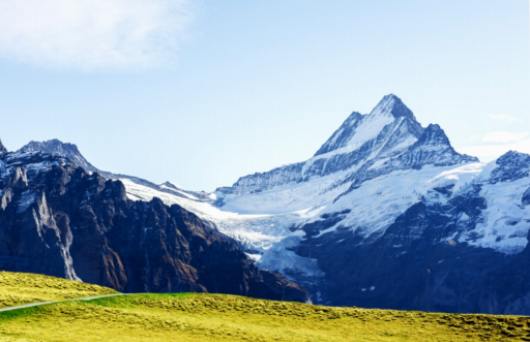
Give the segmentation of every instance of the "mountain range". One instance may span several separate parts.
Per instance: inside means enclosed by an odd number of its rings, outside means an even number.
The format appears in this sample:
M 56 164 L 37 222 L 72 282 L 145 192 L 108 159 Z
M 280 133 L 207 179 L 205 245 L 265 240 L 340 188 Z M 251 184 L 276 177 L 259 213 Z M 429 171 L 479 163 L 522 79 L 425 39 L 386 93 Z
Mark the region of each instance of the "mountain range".
M 0 159 L 0 269 L 51 275 L 103 285 L 127 292 L 179 292 L 183 291 L 232 293 L 264 298 L 305 301 L 307 296 L 304 290 L 281 275 L 261 270 L 247 257 L 236 241 L 218 232 L 215 226 L 177 205 L 166 205 L 158 198 L 146 202 L 129 200 L 122 182 L 100 175 L 79 153 L 74 145 L 51 141 L 42 144 L 32 143 L 16 152 L 11 153 L 2 148 Z
M 530 155 L 510 151 L 492 163 L 481 163 L 477 158 L 456 152 L 441 126 L 434 124 L 423 127 L 408 107 L 396 95 L 387 95 L 367 114 L 353 112 L 312 157 L 305 161 L 242 177 L 232 186 L 222 187 L 211 193 L 183 190 L 170 183 L 156 184 L 140 178 L 100 170 L 85 159 L 75 145 L 58 141 L 32 142 L 15 152 L 1 151 L 0 268 L 15 271 L 30 271 L 80 279 L 131 291 L 153 291 L 186 290 L 237 293 L 272 298 L 306 300 L 306 290 L 312 302 L 335 305 L 459 312 L 530 314 Z

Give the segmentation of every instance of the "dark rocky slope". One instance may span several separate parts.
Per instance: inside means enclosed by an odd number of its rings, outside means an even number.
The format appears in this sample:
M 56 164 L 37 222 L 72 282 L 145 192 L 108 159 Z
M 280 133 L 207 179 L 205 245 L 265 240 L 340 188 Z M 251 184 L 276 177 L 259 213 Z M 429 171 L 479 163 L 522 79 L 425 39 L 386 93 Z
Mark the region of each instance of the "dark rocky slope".
M 107 180 L 94 173 L 90 174 L 64 158 L 35 152 L 8 153 L 2 149 L 0 160 L 0 270 L 41 273 L 105 285 L 125 292 L 147 292 L 205 291 L 238 294 L 271 299 L 306 300 L 306 294 L 299 286 L 278 274 L 258 270 L 235 241 L 221 234 L 209 223 L 176 205 L 169 207 L 156 198 L 150 202 L 134 202 L 127 199 L 123 185 L 119 181 Z

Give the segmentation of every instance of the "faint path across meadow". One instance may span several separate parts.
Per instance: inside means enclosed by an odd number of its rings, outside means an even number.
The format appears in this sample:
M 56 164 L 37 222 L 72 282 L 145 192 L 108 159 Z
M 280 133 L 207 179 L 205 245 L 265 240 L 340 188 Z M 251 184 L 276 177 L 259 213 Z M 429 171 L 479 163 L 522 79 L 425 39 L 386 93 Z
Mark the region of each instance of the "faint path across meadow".
M 0 308 L 0 313 L 21 310 L 28 308 L 38 307 L 42 306 L 55 304 L 68 302 L 85 301 L 83 302 L 91 301 L 104 298 L 108 298 L 120 296 L 125 295 L 121 293 L 114 293 L 116 294 L 111 294 L 92 296 L 77 298 L 63 300 L 51 301 L 47 301 L 31 303 L 8 307 Z

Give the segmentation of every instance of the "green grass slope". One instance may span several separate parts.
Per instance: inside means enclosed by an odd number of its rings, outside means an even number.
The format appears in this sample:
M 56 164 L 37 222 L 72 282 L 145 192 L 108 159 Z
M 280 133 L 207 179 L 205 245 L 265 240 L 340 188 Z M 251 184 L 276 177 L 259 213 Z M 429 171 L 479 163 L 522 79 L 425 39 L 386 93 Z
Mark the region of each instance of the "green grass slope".
M 0 314 L 0 341 L 228 341 L 448 341 L 530 341 L 530 318 L 511 316 L 461 315 L 348 308 L 333 308 L 295 303 L 258 300 L 234 296 L 203 294 L 137 294 L 103 299 L 87 302 L 74 301 Z
M 61 300 L 65 299 L 107 294 L 116 292 L 108 288 L 75 281 L 69 281 L 64 279 L 40 275 L 20 273 L 0 272 L 0 308 L 36 302 Z

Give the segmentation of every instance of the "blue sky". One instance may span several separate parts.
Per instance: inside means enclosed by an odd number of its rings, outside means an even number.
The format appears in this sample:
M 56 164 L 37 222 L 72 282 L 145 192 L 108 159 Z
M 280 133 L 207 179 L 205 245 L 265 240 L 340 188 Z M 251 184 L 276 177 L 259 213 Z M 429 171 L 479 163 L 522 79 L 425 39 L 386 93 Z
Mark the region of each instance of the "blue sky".
M 395 93 L 403 99 L 423 124 L 440 123 L 457 149 L 490 160 L 509 148 L 530 152 L 530 67 L 529 2 L 525 0 L 457 0 L 435 1 L 414 0 L 346 1 L 290 1 L 93 0 L 0 0 L 0 112 L 3 119 L 0 136 L 7 147 L 14 150 L 30 140 L 57 138 L 76 143 L 88 159 L 102 169 L 137 175 L 158 182 L 169 180 L 185 188 L 209 190 L 232 183 L 242 175 L 309 158 L 353 110 L 368 112 L 384 94 Z

